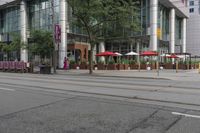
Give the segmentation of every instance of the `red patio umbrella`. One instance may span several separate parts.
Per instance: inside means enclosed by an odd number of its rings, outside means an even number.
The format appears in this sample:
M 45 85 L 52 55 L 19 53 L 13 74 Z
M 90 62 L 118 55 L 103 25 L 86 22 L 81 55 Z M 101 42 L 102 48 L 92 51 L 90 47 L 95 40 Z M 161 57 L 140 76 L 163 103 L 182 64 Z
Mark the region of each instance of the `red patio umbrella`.
M 167 56 L 167 58 L 179 58 L 177 55 L 173 54 L 169 55 L 171 56 Z
M 104 51 L 106 52 L 102 52 L 95 55 L 97 56 L 116 56 L 118 55 L 114 53 L 109 51 Z
M 153 51 L 145 51 L 141 53 L 140 56 L 157 56 L 159 54 L 157 52 Z

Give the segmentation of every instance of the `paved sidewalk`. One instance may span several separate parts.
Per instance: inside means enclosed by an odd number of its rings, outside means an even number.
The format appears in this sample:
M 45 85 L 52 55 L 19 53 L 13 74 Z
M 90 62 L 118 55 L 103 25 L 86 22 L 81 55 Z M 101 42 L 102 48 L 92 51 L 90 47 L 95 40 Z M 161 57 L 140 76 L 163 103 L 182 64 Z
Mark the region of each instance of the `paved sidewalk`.
M 142 71 L 134 70 L 95 70 L 93 74 L 95 76 L 102 76 L 119 77 L 136 78 L 147 78 L 158 79 L 156 78 L 163 79 L 175 80 L 184 81 L 200 81 L 200 75 L 198 72 L 198 70 L 179 70 L 177 74 L 175 70 L 160 70 L 159 73 L 155 70 L 148 71 L 146 70 L 140 70 Z M 87 76 L 89 75 L 89 71 L 87 70 L 57 70 L 57 73 L 61 75 L 80 75 Z

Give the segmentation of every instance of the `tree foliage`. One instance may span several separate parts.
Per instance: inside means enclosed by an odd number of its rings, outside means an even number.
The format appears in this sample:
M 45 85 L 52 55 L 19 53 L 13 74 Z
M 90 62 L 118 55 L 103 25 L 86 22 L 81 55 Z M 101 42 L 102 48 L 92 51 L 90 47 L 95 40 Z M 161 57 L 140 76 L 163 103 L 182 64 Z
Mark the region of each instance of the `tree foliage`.
M 53 42 L 52 33 L 47 31 L 40 30 L 36 30 L 31 32 L 31 38 L 32 42 L 30 43 L 28 47 L 29 51 L 33 53 L 35 55 L 39 55 L 43 60 L 46 57 L 51 57 L 54 47 Z
M 7 54 L 8 58 L 8 60 L 13 59 L 19 58 L 20 56 L 20 52 L 21 48 L 26 48 L 24 47 L 25 45 L 25 44 L 21 42 L 21 36 L 19 34 L 15 33 L 11 33 L 12 41 L 10 43 L 0 42 L 0 51 L 3 52 L 5 53 L 3 54 Z M 14 52 L 18 55 L 15 55 L 15 57 L 10 58 L 11 56 L 9 55 L 13 52 Z
M 90 73 L 92 73 L 93 64 L 92 63 L 92 58 L 94 46 L 98 41 L 100 39 L 115 35 L 114 34 L 114 33 L 119 27 L 123 29 L 138 30 L 138 25 L 139 23 L 137 11 L 137 4 L 136 0 L 67 0 L 67 1 L 70 6 L 72 10 L 73 19 L 72 20 L 73 24 L 80 27 L 84 29 L 88 35 L 91 47 L 90 58 Z

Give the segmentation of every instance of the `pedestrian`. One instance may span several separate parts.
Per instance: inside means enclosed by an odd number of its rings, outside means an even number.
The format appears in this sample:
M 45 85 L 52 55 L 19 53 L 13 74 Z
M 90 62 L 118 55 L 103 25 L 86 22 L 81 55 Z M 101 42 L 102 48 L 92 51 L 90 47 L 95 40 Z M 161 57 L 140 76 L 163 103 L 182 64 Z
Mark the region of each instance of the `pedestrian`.
M 66 70 L 67 68 L 67 58 L 65 56 L 64 60 L 63 64 L 64 63 L 63 69 Z
M 67 67 L 67 70 L 69 70 L 70 62 L 68 58 L 67 59 L 67 63 L 66 61 L 67 65 L 66 63 Z

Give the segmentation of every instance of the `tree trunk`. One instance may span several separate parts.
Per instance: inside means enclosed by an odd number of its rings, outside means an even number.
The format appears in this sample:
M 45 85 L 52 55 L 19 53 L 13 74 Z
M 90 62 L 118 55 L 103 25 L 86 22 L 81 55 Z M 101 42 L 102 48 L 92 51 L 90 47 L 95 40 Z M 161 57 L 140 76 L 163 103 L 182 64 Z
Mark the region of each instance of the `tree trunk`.
M 93 55 L 94 45 L 93 44 L 89 44 L 91 45 L 90 55 L 89 68 L 89 74 L 93 74 Z

